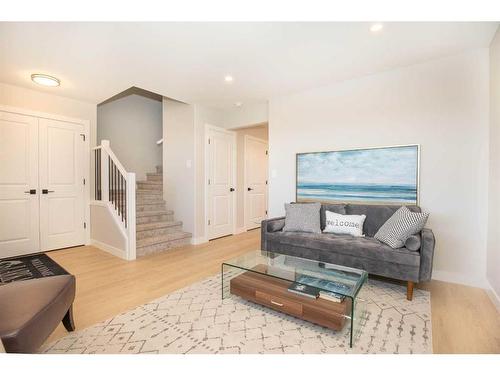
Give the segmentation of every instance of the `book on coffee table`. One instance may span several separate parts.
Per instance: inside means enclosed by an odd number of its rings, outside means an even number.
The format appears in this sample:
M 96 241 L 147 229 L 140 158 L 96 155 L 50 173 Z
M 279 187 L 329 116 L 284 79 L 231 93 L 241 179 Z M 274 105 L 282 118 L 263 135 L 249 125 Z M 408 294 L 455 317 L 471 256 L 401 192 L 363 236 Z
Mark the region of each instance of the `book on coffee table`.
M 317 298 L 319 294 L 319 289 L 311 286 L 309 286 L 295 282 L 289 286 L 288 291 L 296 294 L 310 298 Z
M 324 299 L 329 301 L 341 303 L 344 299 L 345 298 L 344 296 L 337 293 L 324 291 L 323 290 L 319 292 L 319 298 Z

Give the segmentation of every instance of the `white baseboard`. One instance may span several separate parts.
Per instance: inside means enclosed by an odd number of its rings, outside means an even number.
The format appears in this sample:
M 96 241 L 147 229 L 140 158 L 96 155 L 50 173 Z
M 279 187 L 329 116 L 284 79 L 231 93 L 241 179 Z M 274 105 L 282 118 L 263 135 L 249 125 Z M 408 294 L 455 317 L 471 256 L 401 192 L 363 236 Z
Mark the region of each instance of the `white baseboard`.
M 90 239 L 91 245 L 92 245 L 102 250 L 120 258 L 127 260 L 126 253 L 124 250 L 117 248 L 94 239 Z
M 457 273 L 453 272 L 437 270 L 433 270 L 433 274 L 432 279 L 436 280 L 464 285 L 485 289 L 489 289 L 489 285 L 485 278 L 474 278 Z
M 237 234 L 240 234 L 246 232 L 246 228 L 244 227 L 239 227 L 241 228 L 236 228 L 234 232 L 235 236 Z
M 207 243 L 208 241 L 206 237 L 202 236 L 203 237 L 192 237 L 191 240 L 191 244 L 193 245 L 197 245 Z
M 494 288 L 493 288 L 490 283 L 488 290 L 487 288 L 487 293 L 490 298 L 492 302 L 495 306 L 498 312 L 500 313 L 500 299 L 499 295 L 495 292 Z

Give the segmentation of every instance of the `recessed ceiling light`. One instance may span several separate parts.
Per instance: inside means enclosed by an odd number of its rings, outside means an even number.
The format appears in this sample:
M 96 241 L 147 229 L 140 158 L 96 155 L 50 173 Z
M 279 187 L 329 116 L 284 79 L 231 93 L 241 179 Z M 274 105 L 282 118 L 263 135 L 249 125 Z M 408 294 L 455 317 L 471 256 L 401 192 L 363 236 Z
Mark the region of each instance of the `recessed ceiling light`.
M 32 74 L 31 77 L 32 81 L 38 84 L 43 86 L 54 87 L 60 86 L 60 80 L 54 77 L 48 75 L 42 74 Z
M 233 104 L 237 107 L 240 107 L 244 104 L 241 102 L 236 102 Z
M 231 75 L 227 75 L 224 77 L 224 81 L 228 83 L 234 82 L 233 81 L 233 77 Z
M 382 30 L 383 28 L 383 24 L 379 23 L 377 23 L 373 24 L 370 28 L 370 31 L 373 32 L 378 32 Z

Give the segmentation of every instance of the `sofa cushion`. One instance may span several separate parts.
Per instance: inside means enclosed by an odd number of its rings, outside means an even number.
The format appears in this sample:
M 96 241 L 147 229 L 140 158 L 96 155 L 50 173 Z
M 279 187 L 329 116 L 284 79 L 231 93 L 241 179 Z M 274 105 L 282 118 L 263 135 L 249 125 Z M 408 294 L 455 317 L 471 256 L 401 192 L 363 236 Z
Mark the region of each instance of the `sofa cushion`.
M 327 204 L 325 203 L 321 205 L 320 214 L 321 230 L 324 230 L 326 226 L 326 211 L 334 212 L 335 213 L 345 215 L 346 213 L 345 208 L 345 204 Z
M 286 245 L 303 247 L 320 252 L 333 252 L 358 257 L 372 259 L 377 261 L 408 265 L 418 267 L 420 263 L 420 256 L 419 252 L 410 251 L 406 248 L 394 249 L 373 238 L 367 237 L 354 237 L 347 235 L 321 234 L 290 232 L 277 232 L 268 234 L 268 241 L 275 241 Z
M 350 215 L 360 215 L 364 214 L 367 216 L 364 224 L 364 228 L 363 232 L 366 236 L 373 237 L 384 223 L 402 206 L 398 205 L 373 205 L 351 204 L 346 204 L 346 213 Z M 413 212 L 422 212 L 418 206 L 407 206 L 408 209 Z

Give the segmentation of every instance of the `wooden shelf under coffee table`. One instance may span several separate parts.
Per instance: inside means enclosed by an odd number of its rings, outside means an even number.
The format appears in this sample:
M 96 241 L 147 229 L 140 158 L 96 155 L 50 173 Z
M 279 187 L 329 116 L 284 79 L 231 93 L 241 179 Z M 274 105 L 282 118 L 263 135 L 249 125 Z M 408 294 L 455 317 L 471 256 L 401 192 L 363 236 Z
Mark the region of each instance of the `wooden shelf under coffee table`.
M 222 268 L 222 299 L 232 294 L 283 313 L 335 330 L 342 330 L 346 323 L 350 325 L 350 346 L 352 346 L 355 333 L 359 333 L 362 328 L 365 310 L 363 301 L 356 297 L 367 279 L 365 271 L 284 255 L 257 250 L 223 263 Z M 289 286 L 300 276 L 308 276 L 334 282 L 341 282 L 350 287 L 349 292 L 343 293 L 345 297 L 342 302 L 334 302 L 319 298 L 310 298 L 288 291 Z

